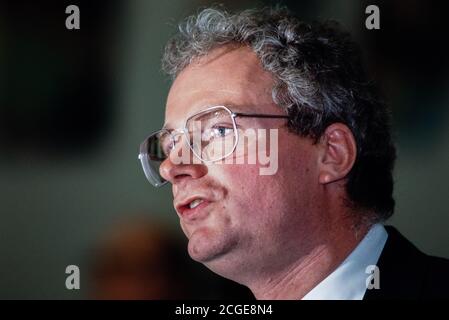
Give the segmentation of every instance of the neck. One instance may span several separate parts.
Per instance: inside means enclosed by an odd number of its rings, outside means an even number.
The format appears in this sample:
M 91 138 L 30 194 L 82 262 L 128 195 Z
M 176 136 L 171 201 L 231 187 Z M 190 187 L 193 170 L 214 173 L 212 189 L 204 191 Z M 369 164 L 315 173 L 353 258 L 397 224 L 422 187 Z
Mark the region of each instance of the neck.
M 351 227 L 348 228 L 344 227 L 331 231 L 326 241 L 322 242 L 311 249 L 309 253 L 302 256 L 280 270 L 276 274 L 272 274 L 264 278 L 259 278 L 254 282 L 247 285 L 257 299 L 265 300 L 280 299 L 286 300 L 299 299 L 303 297 L 338 267 L 348 255 L 352 252 L 368 231 L 368 226 L 355 228 Z

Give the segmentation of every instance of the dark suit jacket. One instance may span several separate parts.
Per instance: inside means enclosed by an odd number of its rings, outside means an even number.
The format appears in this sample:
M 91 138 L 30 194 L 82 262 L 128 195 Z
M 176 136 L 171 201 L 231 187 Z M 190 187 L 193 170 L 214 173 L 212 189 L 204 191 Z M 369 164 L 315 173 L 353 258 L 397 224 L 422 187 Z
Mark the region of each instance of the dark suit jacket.
M 377 265 L 379 267 L 380 289 L 367 289 L 364 298 L 365 300 L 384 299 L 432 299 L 449 298 L 449 260 L 430 256 L 425 254 L 420 251 L 394 228 L 390 226 L 385 226 L 388 233 L 388 238 Z

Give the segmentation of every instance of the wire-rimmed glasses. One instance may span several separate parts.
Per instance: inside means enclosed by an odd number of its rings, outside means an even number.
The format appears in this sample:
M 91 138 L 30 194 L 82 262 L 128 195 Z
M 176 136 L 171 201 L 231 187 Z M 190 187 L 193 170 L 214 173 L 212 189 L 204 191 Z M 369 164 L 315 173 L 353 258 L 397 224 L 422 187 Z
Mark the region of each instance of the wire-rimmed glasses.
M 213 106 L 194 114 L 186 119 L 182 129 L 170 130 L 165 128 L 152 133 L 141 143 L 140 148 L 139 157 L 145 174 L 149 182 L 156 187 L 160 187 L 168 182 L 160 175 L 159 169 L 163 161 L 170 157 L 171 153 L 176 147 L 180 139 L 184 137 L 185 142 L 184 146 L 191 150 L 194 156 L 201 162 L 209 163 L 219 161 L 231 155 L 235 150 L 239 140 L 239 135 L 235 118 L 240 117 L 271 118 L 283 118 L 287 119 L 288 115 L 278 115 L 234 112 L 225 106 Z M 183 163 L 192 159 L 184 149 L 181 155 L 189 157 L 182 159 Z

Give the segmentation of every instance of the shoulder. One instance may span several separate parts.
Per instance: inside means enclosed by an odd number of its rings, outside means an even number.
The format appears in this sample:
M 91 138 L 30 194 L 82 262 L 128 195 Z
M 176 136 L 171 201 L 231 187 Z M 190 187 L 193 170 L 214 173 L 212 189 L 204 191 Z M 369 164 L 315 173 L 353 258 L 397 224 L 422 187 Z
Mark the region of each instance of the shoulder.
M 449 260 L 439 257 L 427 256 L 427 272 L 424 274 L 426 275 L 423 282 L 423 297 L 428 298 L 449 298 Z
M 449 298 L 449 260 L 441 258 L 430 256 L 422 252 L 417 248 L 397 230 L 394 227 L 386 226 L 388 238 L 377 265 L 379 269 L 380 277 L 380 289 L 375 289 L 367 290 L 365 299 L 414 299 Z

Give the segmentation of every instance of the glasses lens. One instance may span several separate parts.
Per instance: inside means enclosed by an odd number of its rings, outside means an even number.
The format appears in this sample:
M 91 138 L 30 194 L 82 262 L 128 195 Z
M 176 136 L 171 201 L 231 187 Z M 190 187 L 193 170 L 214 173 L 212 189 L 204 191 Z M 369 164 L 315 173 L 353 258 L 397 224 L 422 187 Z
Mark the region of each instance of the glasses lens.
M 141 144 L 140 149 L 139 158 L 141 162 L 144 172 L 149 182 L 153 185 L 157 187 L 164 185 L 167 181 L 161 176 L 159 170 L 160 166 L 164 160 L 168 157 L 170 150 L 174 147 L 174 142 L 171 136 L 169 131 L 165 130 L 161 130 L 151 135 Z
M 218 161 L 230 155 L 235 148 L 237 141 L 236 130 L 232 115 L 230 111 L 223 107 L 216 107 L 200 113 L 188 119 L 186 126 L 190 137 L 190 145 L 194 153 L 204 161 Z

